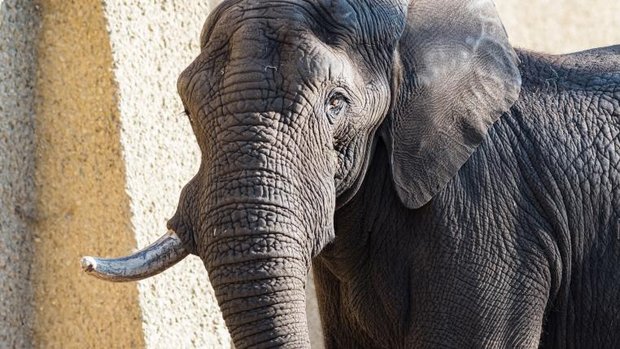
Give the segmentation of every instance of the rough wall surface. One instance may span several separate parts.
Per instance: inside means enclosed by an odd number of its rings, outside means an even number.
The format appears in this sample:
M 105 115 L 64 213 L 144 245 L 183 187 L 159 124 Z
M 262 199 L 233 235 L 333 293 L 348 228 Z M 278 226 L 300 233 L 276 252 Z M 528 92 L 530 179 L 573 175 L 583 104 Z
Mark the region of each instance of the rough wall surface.
M 620 0 L 532 0 L 528 1 L 518 0 L 495 0 L 499 12 L 513 45 L 531 50 L 550 53 L 569 53 L 599 47 L 620 44 Z
M 79 269 L 79 257 L 87 252 L 108 255 L 127 254 L 136 243 L 131 230 L 128 198 L 125 192 L 124 162 L 121 155 L 117 92 L 112 73 L 112 58 L 103 11 L 99 2 L 90 2 L 88 7 L 80 0 L 39 0 L 42 27 L 38 45 L 38 62 L 36 124 L 36 177 L 38 221 L 36 225 L 34 269 L 36 313 L 35 318 L 35 348 L 131 348 L 144 346 L 139 305 L 136 301 L 138 294 L 136 284 L 110 284 L 85 276 Z
M 34 191 L 34 134 L 36 58 L 36 40 L 39 24 L 37 11 L 32 3 L 16 0 L 0 0 L 0 209 L 0 347 L 22 348 L 32 346 L 32 330 L 34 323 L 34 308 L 31 278 L 33 247 L 32 223 L 35 218 Z
M 177 0 L 173 1 L 127 0 L 104 2 L 110 33 L 110 38 L 115 65 L 114 74 L 118 84 L 121 136 L 121 142 L 126 170 L 126 188 L 131 204 L 131 224 L 139 246 L 146 246 L 166 231 L 166 221 L 174 214 L 182 186 L 197 172 L 200 161 L 197 145 L 176 90 L 176 82 L 179 74 L 194 58 L 199 51 L 199 33 L 214 1 Z M 208 280 L 206 271 L 199 258 L 189 257 L 169 271 L 139 283 L 145 345 L 150 348 L 229 348 L 230 339 Z

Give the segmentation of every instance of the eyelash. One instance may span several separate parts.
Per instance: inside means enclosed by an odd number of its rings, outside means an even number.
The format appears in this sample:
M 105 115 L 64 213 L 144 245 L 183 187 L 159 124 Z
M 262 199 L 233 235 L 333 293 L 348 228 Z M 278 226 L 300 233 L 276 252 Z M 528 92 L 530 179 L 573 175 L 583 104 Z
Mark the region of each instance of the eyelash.
M 183 114 L 188 118 L 191 125 L 193 125 L 193 120 L 188 110 L 186 109 L 185 109 L 180 113 Z

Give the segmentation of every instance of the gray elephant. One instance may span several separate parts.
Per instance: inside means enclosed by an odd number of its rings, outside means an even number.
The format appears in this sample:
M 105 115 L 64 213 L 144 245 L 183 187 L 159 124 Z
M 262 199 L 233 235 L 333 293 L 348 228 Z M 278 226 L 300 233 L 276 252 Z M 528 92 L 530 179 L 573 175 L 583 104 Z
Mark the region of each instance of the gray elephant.
M 620 345 L 620 45 L 557 57 L 512 49 L 491 0 L 292 0 L 288 1 L 228 0 L 209 16 L 202 33 L 200 56 L 179 76 L 178 89 L 202 152 L 200 171 L 183 189 L 177 211 L 168 224 L 170 232 L 152 246 L 120 260 L 85 257 L 83 267 L 96 276 L 115 281 L 134 280 L 158 273 L 192 252 L 203 260 L 236 348 L 309 348 L 305 309 L 305 281 L 312 260 L 327 348 L 608 348 Z

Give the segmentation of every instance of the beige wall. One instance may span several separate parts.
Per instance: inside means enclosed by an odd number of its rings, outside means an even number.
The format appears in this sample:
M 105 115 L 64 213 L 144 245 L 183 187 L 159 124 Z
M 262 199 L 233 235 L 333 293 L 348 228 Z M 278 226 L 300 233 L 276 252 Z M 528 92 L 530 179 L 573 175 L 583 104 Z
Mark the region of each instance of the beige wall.
M 141 347 L 229 348 L 231 344 L 203 267 L 197 257 L 187 259 L 167 273 L 137 284 L 107 284 L 80 274 L 78 260 L 82 254 L 120 255 L 143 246 L 165 231 L 165 220 L 173 214 L 181 186 L 195 173 L 198 163 L 198 150 L 176 93 L 176 77 L 198 52 L 198 38 L 203 21 L 217 0 L 198 2 L 191 0 L 132 0 L 114 1 L 42 0 L 36 1 L 0 0 L 0 119 L 0 347 L 88 348 Z M 620 42 L 620 2 L 613 0 L 538 0 L 534 1 L 500 0 L 496 2 L 512 41 L 518 46 L 550 52 L 567 52 Z M 313 299 L 308 307 L 314 347 L 320 348 L 320 331 Z
M 566 53 L 580 51 L 590 48 L 620 44 L 620 1 L 615 0 L 495 0 L 499 12 L 512 42 L 515 46 L 548 53 Z
M 125 169 L 125 187 L 130 202 L 131 226 L 139 246 L 146 246 L 166 231 L 166 221 L 174 214 L 182 186 L 196 173 L 199 165 L 199 151 L 187 118 L 182 114 L 183 108 L 176 92 L 176 82 L 180 71 L 191 62 L 199 51 L 199 33 L 214 1 L 177 0 L 173 1 L 126 0 L 104 2 L 114 65 L 113 73 L 117 82 L 118 104 L 120 112 L 120 144 L 123 150 Z M 191 256 L 166 273 L 138 283 L 139 299 L 145 343 L 150 348 L 224 348 L 229 346 L 229 339 L 203 265 L 199 258 Z
M 130 222 L 130 202 L 125 190 L 125 166 L 120 141 L 118 95 L 114 76 L 112 71 L 113 61 L 102 8 L 100 2 L 91 2 L 92 6 L 84 6 L 81 1 L 47 0 L 39 2 L 41 17 L 41 31 L 38 43 L 38 61 L 36 123 L 36 203 L 38 218 L 35 229 L 35 256 L 33 266 L 35 308 L 34 346 L 44 348 L 114 348 L 143 346 L 140 308 L 136 301 L 138 294 L 135 284 L 110 285 L 85 278 L 77 267 L 80 255 L 91 251 L 105 255 L 127 253 L 136 245 Z

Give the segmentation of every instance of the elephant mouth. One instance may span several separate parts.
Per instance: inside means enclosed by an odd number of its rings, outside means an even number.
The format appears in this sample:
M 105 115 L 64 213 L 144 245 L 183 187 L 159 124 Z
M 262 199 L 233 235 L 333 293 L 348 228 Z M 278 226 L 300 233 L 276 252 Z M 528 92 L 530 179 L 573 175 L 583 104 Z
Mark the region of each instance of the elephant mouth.
M 174 231 L 169 230 L 166 234 L 150 245 L 128 256 L 116 258 L 105 258 L 86 256 L 81 259 L 81 265 L 84 272 L 97 278 L 108 281 L 115 282 L 121 282 L 138 281 L 153 276 L 162 272 L 171 267 L 186 257 L 189 253 L 184 247 L 181 240 Z

